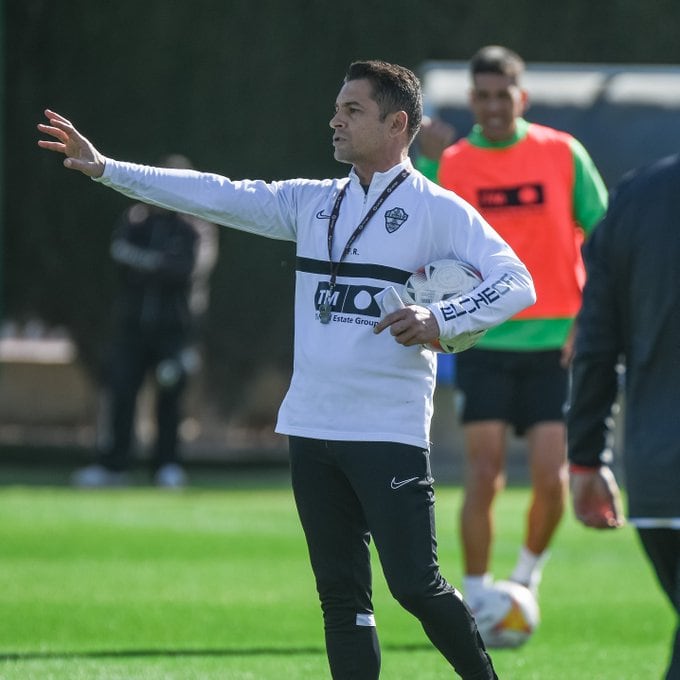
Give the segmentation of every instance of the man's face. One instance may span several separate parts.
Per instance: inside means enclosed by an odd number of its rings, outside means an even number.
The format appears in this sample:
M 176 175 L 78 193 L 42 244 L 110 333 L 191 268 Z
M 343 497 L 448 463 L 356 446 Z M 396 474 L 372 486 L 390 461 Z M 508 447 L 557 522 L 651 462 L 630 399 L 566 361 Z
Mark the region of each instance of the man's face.
M 499 74 L 489 73 L 482 73 L 474 76 L 473 85 L 470 94 L 470 106 L 476 121 L 482 128 L 483 135 L 492 141 L 504 141 L 512 137 L 515 131 L 515 119 L 524 115 L 528 102 L 526 91 L 522 90 L 511 77 Z
M 383 155 L 389 138 L 388 134 L 393 116 L 389 115 L 382 121 L 377 102 L 372 98 L 372 87 L 367 79 L 357 79 L 346 82 L 342 87 L 336 100 L 335 113 L 329 123 L 333 131 L 334 158 L 339 161 L 352 164 L 373 163 Z

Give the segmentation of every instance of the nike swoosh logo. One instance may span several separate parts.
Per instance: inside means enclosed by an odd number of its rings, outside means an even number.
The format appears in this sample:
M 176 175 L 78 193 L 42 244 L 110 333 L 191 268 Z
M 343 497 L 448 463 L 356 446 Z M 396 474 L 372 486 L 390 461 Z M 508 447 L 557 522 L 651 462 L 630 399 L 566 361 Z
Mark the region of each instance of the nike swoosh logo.
M 414 477 L 407 479 L 399 481 L 396 480 L 396 477 L 393 477 L 390 484 L 391 488 L 395 490 L 400 488 L 410 483 L 419 479 L 418 477 Z
M 316 213 L 316 218 L 319 219 L 330 219 L 331 217 L 331 215 L 325 214 L 323 210 L 320 210 L 320 211 Z

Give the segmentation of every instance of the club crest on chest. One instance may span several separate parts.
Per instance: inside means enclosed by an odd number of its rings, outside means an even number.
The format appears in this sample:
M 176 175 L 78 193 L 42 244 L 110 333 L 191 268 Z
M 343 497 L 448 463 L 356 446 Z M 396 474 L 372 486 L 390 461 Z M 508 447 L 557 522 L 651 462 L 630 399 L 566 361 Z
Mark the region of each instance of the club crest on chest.
M 391 209 L 385 213 L 385 227 L 388 233 L 392 233 L 399 229 L 405 222 L 408 218 L 408 214 L 400 207 Z

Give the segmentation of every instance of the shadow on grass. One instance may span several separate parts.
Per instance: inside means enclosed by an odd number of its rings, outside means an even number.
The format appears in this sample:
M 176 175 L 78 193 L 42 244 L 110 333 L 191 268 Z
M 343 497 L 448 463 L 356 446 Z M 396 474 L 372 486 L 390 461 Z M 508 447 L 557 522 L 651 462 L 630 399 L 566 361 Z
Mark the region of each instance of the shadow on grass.
M 0 653 L 0 662 L 13 662 L 60 659 L 85 659 L 165 657 L 225 657 L 248 656 L 285 656 L 308 655 L 325 655 L 325 648 L 317 646 L 307 647 L 252 647 L 221 649 L 202 649 L 198 648 L 182 649 L 134 649 L 78 651 L 20 652 L 8 652 Z M 433 648 L 427 643 L 419 644 L 385 644 L 381 645 L 384 650 L 404 652 L 426 651 Z
M 77 468 L 93 463 L 92 451 L 76 448 L 15 446 L 0 445 L 0 486 L 32 486 L 71 487 L 71 476 Z M 188 489 L 208 489 L 256 487 L 279 487 L 289 485 L 288 460 L 269 460 L 256 457 L 250 461 L 244 452 L 240 459 L 228 461 L 204 460 L 188 460 L 184 463 L 189 479 Z M 128 488 L 151 487 L 152 483 L 148 460 L 134 459 Z

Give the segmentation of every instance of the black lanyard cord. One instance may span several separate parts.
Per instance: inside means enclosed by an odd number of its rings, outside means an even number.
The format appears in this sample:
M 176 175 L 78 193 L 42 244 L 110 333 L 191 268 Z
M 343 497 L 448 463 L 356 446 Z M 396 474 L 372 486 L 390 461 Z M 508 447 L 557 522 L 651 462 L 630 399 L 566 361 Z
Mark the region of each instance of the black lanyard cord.
M 330 271 L 330 293 L 334 290 L 339 269 L 342 261 L 349 253 L 352 245 L 356 240 L 372 218 L 391 194 L 410 174 L 409 170 L 403 169 L 392 181 L 389 185 L 381 194 L 350 236 L 337 262 L 333 262 L 332 255 L 332 249 L 336 222 L 339 216 L 340 207 L 345 195 L 348 184 L 345 184 L 340 191 L 335 201 L 328 224 L 328 230 L 327 237 Z
M 332 298 L 336 283 L 338 271 L 343 260 L 349 253 L 352 245 L 356 240 L 372 218 L 391 194 L 410 174 L 410 170 L 404 169 L 398 174 L 381 194 L 350 236 L 337 262 L 333 262 L 332 251 L 336 223 L 339 216 L 340 208 L 347 189 L 348 182 L 341 188 L 334 203 L 328 225 L 327 239 L 330 275 L 329 289 L 327 293 L 326 301 L 319 306 L 319 320 L 324 324 L 329 324 L 332 314 Z

